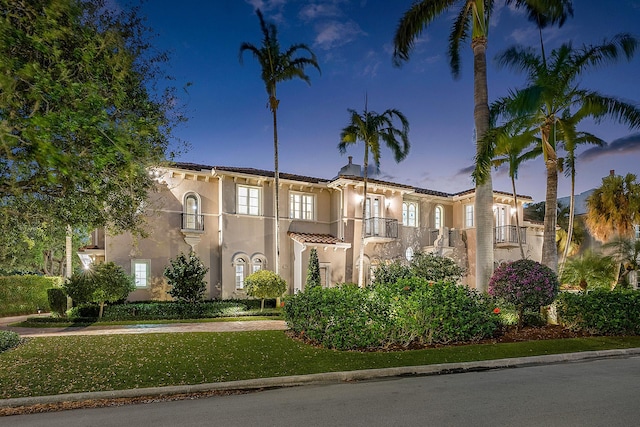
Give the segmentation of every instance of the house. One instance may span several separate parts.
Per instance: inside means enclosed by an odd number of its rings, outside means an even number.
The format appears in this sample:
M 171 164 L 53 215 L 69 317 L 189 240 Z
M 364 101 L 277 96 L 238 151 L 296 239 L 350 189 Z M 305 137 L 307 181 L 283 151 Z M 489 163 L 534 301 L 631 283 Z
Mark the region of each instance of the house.
M 463 280 L 471 287 L 475 286 L 475 250 L 474 189 L 452 194 L 368 178 L 367 194 L 363 195 L 363 180 L 360 166 L 349 162 L 332 180 L 283 173 L 279 173 L 280 227 L 279 239 L 280 255 L 279 274 L 287 281 L 289 294 L 304 289 L 310 249 L 317 248 L 323 287 L 346 282 L 357 283 L 362 226 L 362 200 L 366 196 L 364 277 L 368 284 L 376 265 L 396 259 L 411 258 L 416 251 L 436 252 L 453 259 L 469 273 Z M 187 163 L 177 163 L 153 170 L 159 188 L 149 200 L 148 237 L 136 238 L 130 234 L 110 235 L 99 229 L 94 233 L 89 251 L 81 255 L 97 261 L 113 261 L 135 276 L 137 290 L 128 296 L 131 301 L 168 298 L 163 272 L 169 261 L 181 253 L 193 250 L 209 269 L 207 298 L 245 298 L 244 281 L 249 274 L 260 269 L 275 270 L 274 172 L 242 167 L 217 167 Z M 532 202 L 530 197 L 518 195 L 518 207 L 510 193 L 494 191 L 494 210 L 496 220 L 494 254 L 496 263 L 520 258 L 515 213 L 522 219 L 523 204 Z M 543 230 L 540 224 L 521 221 L 520 232 L 528 258 L 540 260 Z

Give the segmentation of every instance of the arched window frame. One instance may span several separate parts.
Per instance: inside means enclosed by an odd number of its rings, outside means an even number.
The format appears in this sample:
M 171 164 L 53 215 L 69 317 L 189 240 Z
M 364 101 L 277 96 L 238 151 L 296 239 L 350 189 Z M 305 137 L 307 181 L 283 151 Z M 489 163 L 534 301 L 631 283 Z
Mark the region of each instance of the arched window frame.
M 443 229 L 444 223 L 444 210 L 442 206 L 443 205 L 437 205 L 434 210 L 434 227 L 439 230 Z
M 267 264 L 267 261 L 265 256 L 261 254 L 255 254 L 251 259 L 251 273 L 255 273 L 257 271 L 265 269 Z
M 201 198 L 199 194 L 195 192 L 188 192 L 184 194 L 183 203 L 183 215 L 182 228 L 189 230 L 203 230 L 203 224 L 201 212 Z M 193 200 L 195 203 L 195 210 L 189 202 Z
M 245 279 L 247 275 L 247 267 L 249 263 L 248 257 L 244 254 L 238 254 L 234 256 L 232 263 L 235 271 L 235 290 L 243 290 L 244 288 Z

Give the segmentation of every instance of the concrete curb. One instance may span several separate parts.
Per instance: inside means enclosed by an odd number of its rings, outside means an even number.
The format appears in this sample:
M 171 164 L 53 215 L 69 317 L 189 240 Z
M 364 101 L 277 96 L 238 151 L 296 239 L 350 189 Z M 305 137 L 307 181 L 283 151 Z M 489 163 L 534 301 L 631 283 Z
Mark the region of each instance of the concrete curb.
M 633 348 L 560 354 L 455 363 L 375 369 L 277 377 L 192 385 L 174 386 L 66 394 L 7 399 L 0 400 L 0 408 L 27 406 L 86 400 L 165 396 L 180 394 L 217 391 L 250 390 L 290 387 L 317 384 L 329 384 L 354 381 L 362 381 L 394 377 L 442 375 L 448 374 L 533 366 L 537 365 L 584 361 L 608 358 L 632 357 L 640 355 L 640 348 Z

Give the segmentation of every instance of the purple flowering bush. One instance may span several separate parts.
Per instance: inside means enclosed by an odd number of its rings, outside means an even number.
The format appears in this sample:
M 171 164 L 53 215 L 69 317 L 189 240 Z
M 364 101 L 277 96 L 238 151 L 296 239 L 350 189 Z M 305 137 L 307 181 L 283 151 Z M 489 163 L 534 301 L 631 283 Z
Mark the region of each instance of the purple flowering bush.
M 501 265 L 495 271 L 489 283 L 488 291 L 490 295 L 504 300 L 515 305 L 518 312 L 518 327 L 522 326 L 524 310 L 528 308 L 538 309 L 553 302 L 558 294 L 559 283 L 556 274 L 549 268 L 535 261 L 524 259 Z

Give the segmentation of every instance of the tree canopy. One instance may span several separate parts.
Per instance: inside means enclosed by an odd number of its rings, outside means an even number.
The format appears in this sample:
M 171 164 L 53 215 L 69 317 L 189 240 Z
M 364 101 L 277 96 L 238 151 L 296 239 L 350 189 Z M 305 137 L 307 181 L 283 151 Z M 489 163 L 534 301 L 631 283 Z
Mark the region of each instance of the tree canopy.
M 44 219 L 74 226 L 108 226 L 116 230 L 142 231 L 142 208 L 153 183 L 146 167 L 163 162 L 167 156 L 172 129 L 184 119 L 175 103 L 174 89 L 170 86 L 155 92 L 166 81 L 161 66 L 168 60 L 167 56 L 152 49 L 149 32 L 135 8 L 128 10 L 111 10 L 105 0 L 42 0 L 24 1 L 0 0 L 0 208 L 3 213 L 35 225 Z

